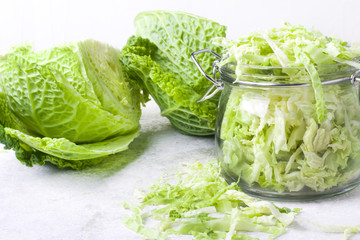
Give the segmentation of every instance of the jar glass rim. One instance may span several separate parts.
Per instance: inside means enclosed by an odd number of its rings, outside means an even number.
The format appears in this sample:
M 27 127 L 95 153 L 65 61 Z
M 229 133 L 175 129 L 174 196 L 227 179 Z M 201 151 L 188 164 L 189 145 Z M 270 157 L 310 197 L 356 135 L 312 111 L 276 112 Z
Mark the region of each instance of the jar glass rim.
M 225 64 L 218 69 L 223 81 L 239 85 L 249 82 L 265 83 L 265 85 L 278 85 L 276 84 L 295 85 L 308 84 L 312 81 L 304 66 L 296 67 L 267 66 L 244 64 L 239 65 L 245 70 L 240 76 L 236 76 L 235 69 L 238 65 L 234 62 L 230 62 Z M 336 80 L 333 82 L 342 82 L 340 81 L 350 80 L 351 76 L 357 69 L 349 64 L 340 62 L 336 63 L 320 65 L 314 65 L 322 82 L 328 82 L 332 80 Z M 289 71 L 295 71 L 301 74 L 289 75 L 285 73 Z M 352 60 L 360 63 L 360 58 L 357 58 Z
M 306 67 L 302 66 L 291 67 L 273 66 L 268 66 L 249 64 L 239 64 L 242 66 L 255 69 L 303 69 Z M 337 62 L 334 63 L 318 65 L 315 65 L 315 68 L 320 68 L 318 67 L 325 68 L 332 68 L 338 66 L 349 66 L 347 63 Z M 349 61 L 360 62 L 360 56 Z M 223 68 L 229 64 L 233 64 L 236 65 L 236 63 L 234 62 L 229 62 L 222 66 Z M 227 58 L 222 58 L 219 62 L 225 61 L 226 59 Z

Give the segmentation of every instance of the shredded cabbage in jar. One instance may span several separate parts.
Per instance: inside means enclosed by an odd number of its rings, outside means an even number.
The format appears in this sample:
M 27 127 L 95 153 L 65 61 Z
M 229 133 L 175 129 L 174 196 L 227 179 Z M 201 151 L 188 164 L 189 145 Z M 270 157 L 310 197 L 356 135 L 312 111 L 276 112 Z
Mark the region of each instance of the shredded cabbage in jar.
M 283 87 L 272 88 L 232 87 L 224 112 L 220 133 L 222 157 L 222 165 L 226 173 L 235 179 L 240 176 L 242 181 L 249 185 L 257 184 L 263 188 L 269 188 L 279 192 L 309 189 L 316 191 L 324 191 L 358 178 L 360 171 L 360 111 L 357 85 L 353 85 L 348 81 L 340 84 L 322 85 L 320 77 L 330 69 L 334 73 L 345 65 L 354 71 L 360 68 L 360 64 L 354 60 L 360 55 L 358 51 L 348 46 L 346 42 L 325 36 L 316 31 L 285 23 L 282 27 L 265 32 L 255 32 L 232 42 L 220 38 L 217 42 L 229 48 L 220 66 L 235 62 L 235 72 L 238 80 L 244 80 L 245 75 L 257 74 L 254 66 L 275 67 L 273 72 L 269 71 L 268 75 L 285 76 L 289 84 L 303 82 L 305 75 L 312 87 L 287 88 Z

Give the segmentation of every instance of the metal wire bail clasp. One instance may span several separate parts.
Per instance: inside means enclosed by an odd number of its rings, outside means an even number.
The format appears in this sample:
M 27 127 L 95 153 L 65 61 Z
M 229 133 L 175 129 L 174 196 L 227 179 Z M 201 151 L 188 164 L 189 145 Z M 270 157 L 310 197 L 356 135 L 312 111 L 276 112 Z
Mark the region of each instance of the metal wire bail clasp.
M 196 102 L 201 102 L 207 100 L 211 98 L 218 92 L 223 89 L 223 82 L 216 78 L 216 73 L 218 69 L 217 63 L 220 61 L 221 57 L 220 55 L 213 51 L 209 49 L 203 49 L 191 53 L 191 58 L 203 76 L 213 83 L 212 87 L 208 90 L 204 96 L 199 100 Z M 213 62 L 213 77 L 210 77 L 203 69 L 197 60 L 195 56 L 196 55 L 201 53 L 205 53 L 208 52 L 220 59 Z M 213 89 L 216 88 L 215 90 Z
M 360 74 L 360 70 L 358 70 L 351 75 L 351 79 L 350 79 L 352 84 L 355 84 L 357 81 L 359 84 L 360 80 L 358 77 Z

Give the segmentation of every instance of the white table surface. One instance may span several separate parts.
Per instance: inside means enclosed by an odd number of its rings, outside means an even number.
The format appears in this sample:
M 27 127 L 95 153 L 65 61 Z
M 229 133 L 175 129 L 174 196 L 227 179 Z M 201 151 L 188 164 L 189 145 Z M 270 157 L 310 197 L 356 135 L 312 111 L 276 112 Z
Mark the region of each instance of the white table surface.
M 125 227 L 122 223 L 122 218 L 130 212 L 122 208 L 123 201 L 135 201 L 133 194 L 136 187 L 144 189 L 155 183 L 161 174 L 168 171 L 174 171 L 182 162 L 207 161 L 215 158 L 213 138 L 194 137 L 182 135 L 174 130 L 167 119 L 160 116 L 160 112 L 155 102 L 150 102 L 143 110 L 141 122 L 142 128 L 140 136 L 131 144 L 129 150 L 109 158 L 99 165 L 82 171 L 78 171 L 58 169 L 50 165 L 29 167 L 23 166 L 15 157 L 13 151 L 0 151 L 0 240 L 70 240 L 74 239 L 109 240 L 123 240 L 141 239 L 141 237 Z M 297 219 L 279 239 L 316 239 L 320 240 L 343 239 L 342 234 L 334 233 L 324 233 L 308 221 L 331 225 L 354 225 L 360 223 L 360 188 L 356 188 L 350 192 L 330 199 L 306 202 L 274 202 L 280 206 L 299 207 L 303 209 Z M 360 239 L 360 233 L 350 239 Z

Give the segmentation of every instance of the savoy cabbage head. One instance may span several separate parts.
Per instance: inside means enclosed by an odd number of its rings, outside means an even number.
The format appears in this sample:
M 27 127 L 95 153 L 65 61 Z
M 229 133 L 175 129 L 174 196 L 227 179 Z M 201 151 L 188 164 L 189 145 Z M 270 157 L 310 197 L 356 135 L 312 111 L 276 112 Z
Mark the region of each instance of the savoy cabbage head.
M 76 42 L 71 42 L 41 51 L 35 52 L 30 44 L 24 44 L 11 48 L 7 54 L 0 60 L 0 142 L 15 150 L 17 158 L 30 167 L 35 163 L 41 165 L 48 161 L 62 167 L 80 168 L 86 165 L 97 163 L 105 156 L 125 150 L 130 143 L 137 135 L 140 127 L 139 120 L 141 114 L 140 103 L 141 99 L 140 90 L 128 81 L 123 72 L 123 68 L 119 59 L 120 51 L 108 45 L 92 40 L 87 40 Z
M 122 51 L 122 60 L 126 67 L 126 71 L 131 78 L 136 80 L 141 84 L 142 88 L 148 91 L 161 109 L 161 114 L 169 119 L 173 126 L 182 133 L 193 135 L 210 135 L 214 134 L 214 128 L 217 111 L 218 96 L 201 103 L 197 103 L 213 84 L 202 76 L 190 58 L 190 54 L 196 50 L 208 48 L 218 52 L 222 52 L 222 47 L 217 47 L 211 43 L 213 38 L 225 36 L 226 27 L 207 19 L 186 13 L 162 11 L 141 12 L 135 19 L 136 35 L 130 38 Z M 197 58 L 207 73 L 212 73 L 212 62 L 216 59 L 205 54 Z

